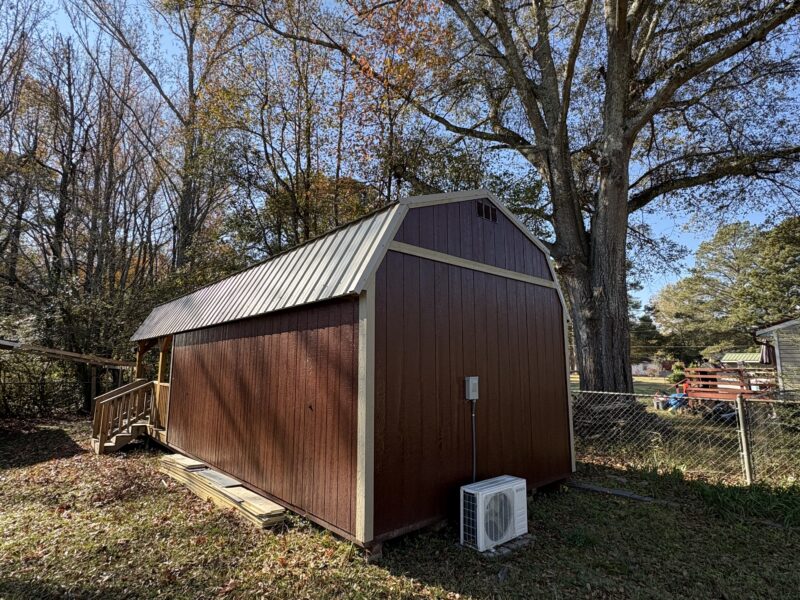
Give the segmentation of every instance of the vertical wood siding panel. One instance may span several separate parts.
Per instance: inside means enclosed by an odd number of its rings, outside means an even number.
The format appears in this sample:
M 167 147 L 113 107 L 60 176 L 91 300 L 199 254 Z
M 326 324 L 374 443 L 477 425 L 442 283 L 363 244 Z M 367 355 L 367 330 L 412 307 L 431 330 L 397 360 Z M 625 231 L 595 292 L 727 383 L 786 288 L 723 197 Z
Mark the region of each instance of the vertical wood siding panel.
M 451 203 L 446 205 L 446 222 L 448 246 L 447 247 L 447 253 L 457 256 L 462 256 L 460 209 L 459 203 Z M 422 209 L 414 209 L 409 211 L 409 214 L 416 211 Z M 429 214 L 422 213 L 424 218 L 430 216 Z
M 484 274 L 486 290 L 485 297 L 487 323 L 488 377 L 485 394 L 481 392 L 484 400 L 480 415 L 481 420 L 491 423 L 491 430 L 502 432 L 503 430 L 500 406 L 503 400 L 502 385 L 506 378 L 504 370 L 506 366 L 501 355 L 500 349 L 505 342 L 500 336 L 500 320 L 502 316 L 500 307 L 498 303 L 498 282 L 496 278 Z M 480 439 L 489 439 L 487 436 Z
M 176 336 L 170 409 L 169 442 L 263 491 L 346 532 L 354 533 L 353 512 L 354 502 L 357 372 L 357 300 L 349 298 L 277 313 Z
M 470 260 L 477 260 L 473 243 L 476 226 L 477 214 L 477 206 L 475 202 L 463 202 L 457 203 L 459 210 L 460 225 L 461 247 L 461 256 Z M 409 214 L 416 211 L 412 209 Z
M 541 420 L 539 415 L 542 402 L 542 395 L 540 389 L 540 379 L 539 374 L 543 371 L 541 359 L 542 353 L 537 351 L 527 353 L 526 357 L 527 379 L 530 400 L 528 413 L 526 422 L 529 429 L 529 444 L 531 455 L 536 454 L 539 435 L 538 427 Z M 525 320 L 524 341 L 526 348 L 538 348 L 536 341 L 536 315 L 535 290 L 534 286 L 523 286 L 523 295 L 525 310 Z
M 435 219 L 419 219 L 419 238 L 416 245 L 429 248 L 436 248 Z M 436 208 L 434 205 L 432 213 L 436 215 Z
M 464 453 L 465 443 L 469 434 L 464 427 L 465 421 L 469 424 L 469 418 L 465 419 L 465 411 L 459 411 L 457 407 L 464 395 L 464 385 L 463 378 L 467 375 L 464 362 L 463 346 L 466 341 L 464 337 L 462 301 L 461 274 L 460 269 L 454 269 L 447 266 L 449 288 L 448 292 L 449 296 L 451 347 L 450 375 L 452 386 L 451 394 L 455 401 L 453 405 L 453 413 L 450 418 L 454 426 L 450 434 L 453 441 L 453 454 L 451 455 L 453 466 L 461 480 L 466 472 L 471 476 L 471 456 L 467 457 Z
M 509 418 L 514 416 L 513 410 L 509 410 L 508 402 L 513 400 L 511 385 L 513 376 L 509 358 L 516 350 L 511 343 L 508 309 L 507 280 L 500 278 L 494 278 L 497 302 L 498 328 L 498 350 L 501 360 L 500 395 L 495 400 L 496 406 L 495 430 L 501 434 L 497 440 L 497 446 L 494 455 L 494 462 L 483 476 L 485 478 L 497 468 L 496 464 L 507 465 L 506 469 L 512 469 L 508 461 L 508 456 L 513 450 L 509 448 L 513 430 L 513 421 Z
M 295 411 L 297 415 L 297 425 L 294 430 L 296 439 L 293 444 L 298 461 L 302 463 L 302 472 L 309 472 L 310 447 L 306 446 L 309 435 L 308 426 L 310 418 L 307 397 L 307 390 L 308 380 L 306 372 L 306 334 L 308 326 L 308 311 L 303 311 L 298 314 L 297 328 L 292 336 L 296 338 L 296 348 L 295 371 L 298 375 L 299 380 L 296 385 Z M 308 478 L 301 479 L 296 478 L 294 482 L 294 495 L 304 507 L 309 505 L 306 491 L 308 484 Z
M 349 410 L 346 418 L 340 425 L 343 439 L 349 442 L 349 458 L 340 465 L 345 471 L 340 478 L 348 487 L 348 492 L 343 497 L 345 513 L 350 523 L 350 530 L 356 530 L 355 515 L 355 502 L 349 501 L 356 495 L 357 461 L 357 450 L 358 446 L 356 436 L 346 434 L 346 423 L 358 422 L 358 408 L 356 403 L 348 402 L 347 398 L 358 397 L 358 387 L 357 380 L 346 375 L 351 372 L 358 373 L 358 329 L 359 315 L 358 304 L 354 303 L 350 308 L 351 324 L 347 329 L 348 333 L 347 346 L 348 361 L 343 368 L 343 378 L 346 383 L 346 389 L 342 402 Z
M 447 205 L 435 205 L 433 212 L 433 218 L 432 222 L 434 230 L 434 242 L 431 247 L 435 250 L 440 252 L 447 253 L 448 249 L 447 212 Z
M 480 262 L 487 262 L 485 252 L 484 237 L 487 229 L 493 229 L 496 225 L 488 220 L 477 217 L 477 204 L 475 204 L 476 210 L 472 218 L 473 228 L 473 260 Z
M 418 383 L 419 397 L 416 417 L 420 431 L 420 460 L 426 462 L 441 463 L 441 457 L 439 453 L 438 434 L 441 428 L 438 410 L 429 410 L 426 404 L 427 399 L 436 389 L 436 329 L 435 288 L 434 278 L 435 274 L 435 264 L 430 261 L 419 261 L 419 291 L 420 295 L 419 344 L 420 375 Z M 430 471 L 425 471 L 426 479 L 424 483 L 426 489 L 435 489 L 437 475 L 432 477 Z M 436 496 L 431 494 L 432 509 L 436 509 Z
M 458 478 L 458 469 L 446 460 L 452 455 L 454 446 L 452 435 L 452 415 L 458 405 L 457 393 L 453 391 L 457 386 L 453 384 L 450 367 L 452 351 L 450 343 L 451 339 L 448 274 L 447 266 L 437 262 L 434 266 L 434 295 L 432 301 L 435 311 L 435 369 L 436 401 L 437 443 L 439 462 L 442 466 L 442 477 L 445 482 L 455 482 Z M 385 307 L 385 302 L 379 303 Z M 380 359 L 385 360 L 384 354 Z
M 496 255 L 496 239 L 498 232 L 498 227 L 494 224 L 488 223 L 484 228 L 483 245 L 484 247 L 483 260 L 486 264 L 495 265 L 505 269 L 505 262 L 499 263 L 501 262 Z
M 318 374 L 320 366 L 319 354 L 320 350 L 320 342 L 319 325 L 320 321 L 319 310 L 309 314 L 309 333 L 308 364 L 305 376 L 308 378 L 308 388 L 309 400 L 313 406 L 313 416 L 311 457 L 319 457 L 324 446 L 317 433 L 324 428 L 324 402 L 320 402 L 320 395 L 325 390 L 319 385 Z M 321 460 L 312 459 L 310 470 L 313 475 L 308 482 L 310 498 L 309 503 L 311 512 L 322 512 L 321 496 L 314 491 L 315 482 L 321 481 L 324 476 L 323 464 Z
M 480 413 L 482 418 L 476 419 L 478 427 L 478 439 L 489 439 L 490 433 L 494 428 L 498 410 L 502 408 L 494 401 L 490 391 L 494 377 L 489 368 L 487 344 L 489 334 L 488 327 L 488 320 L 487 283 L 490 287 L 494 283 L 482 273 L 474 271 L 474 307 L 475 341 L 474 346 L 476 358 L 474 374 L 479 377 L 479 392 L 482 400 L 488 400 L 488 402 L 478 401 L 477 409 Z M 462 405 L 464 412 L 470 412 L 470 404 L 464 400 Z M 486 469 L 485 464 L 479 471 Z M 469 444 L 471 454 L 471 438 Z M 501 444 L 503 440 L 498 440 Z
M 422 462 L 420 424 L 423 416 L 420 412 L 421 407 L 420 354 L 420 326 L 421 318 L 420 305 L 421 299 L 419 262 L 412 257 L 403 256 L 403 294 L 402 298 L 404 315 L 403 346 L 405 351 L 402 356 L 402 381 L 401 388 L 403 408 L 399 416 L 399 423 L 404 440 L 403 447 L 407 459 L 403 466 L 403 485 L 414 488 L 418 475 L 418 465 Z M 427 498 L 420 498 L 420 502 L 425 502 Z
M 328 451 L 324 454 L 323 459 L 326 473 L 332 473 L 335 465 L 333 438 L 331 433 L 335 428 L 336 409 L 335 402 L 335 391 L 330 363 L 332 355 L 331 347 L 334 341 L 330 330 L 331 318 L 326 314 L 321 325 L 321 334 L 322 362 L 321 367 L 322 387 L 328 391 L 329 400 L 326 404 L 325 415 L 325 426 L 321 433 Z M 335 489 L 335 482 L 333 477 L 326 477 L 324 486 L 323 507 L 324 514 L 334 514 L 335 502 L 332 496 Z
M 569 475 L 571 467 L 568 450 L 569 435 L 566 418 L 566 389 L 557 383 L 564 372 L 561 319 L 556 291 L 411 256 L 389 252 L 379 272 L 387 285 L 376 285 L 376 314 L 379 345 L 385 342 L 385 348 L 376 352 L 376 416 L 375 535 L 379 535 L 418 525 L 434 518 L 457 515 L 457 488 L 471 480 L 471 441 L 469 407 L 463 399 L 463 376 L 476 374 L 481 377 L 478 410 L 478 455 L 479 477 L 484 478 L 506 473 L 526 478 L 532 487 Z M 436 435 L 430 434 L 429 423 L 438 423 Z M 431 358 L 427 352 L 427 345 L 435 348 Z
M 402 225 L 402 241 L 409 244 L 415 245 L 419 245 L 420 241 L 420 223 L 421 213 L 416 213 L 412 214 L 413 210 L 407 214 Z
M 380 435 L 386 441 L 381 463 L 381 472 L 386 474 L 384 487 L 375 490 L 375 506 L 374 529 L 392 530 L 398 521 L 394 509 L 400 490 L 404 489 L 404 475 L 402 463 L 398 464 L 396 457 L 398 453 L 405 454 L 405 442 L 400 421 L 405 407 L 403 396 L 403 384 L 404 380 L 403 365 L 404 356 L 408 352 L 413 352 L 413 348 L 406 350 L 404 343 L 405 316 L 402 302 L 404 282 L 403 277 L 403 255 L 391 252 L 386 257 L 387 272 L 392 274 L 387 279 L 387 293 L 385 297 L 394 299 L 387 310 L 387 356 L 386 377 L 387 381 L 386 416 L 383 421 L 384 427 Z M 380 436 L 376 430 L 375 436 Z
M 395 240 L 446 253 L 468 259 L 546 279 L 552 279 L 549 270 L 545 254 L 538 248 L 504 215 L 498 211 L 496 223 L 477 216 L 477 200 L 471 200 L 440 205 L 411 208 L 404 222 L 396 235 Z M 445 247 L 441 234 L 447 231 L 447 242 Z
M 347 458 L 347 452 L 345 442 L 342 438 L 340 428 L 340 422 L 346 418 L 346 407 L 342 401 L 344 392 L 345 384 L 341 375 L 341 368 L 344 361 L 344 353 L 336 352 L 331 358 L 330 367 L 333 371 L 334 379 L 333 389 L 335 396 L 335 426 L 331 432 L 335 459 L 332 467 L 337 475 L 333 478 L 334 484 L 334 492 L 333 496 L 334 504 L 332 511 L 342 523 L 343 503 L 347 501 L 342 495 L 347 493 L 346 486 L 342 484 L 341 478 L 343 469 L 341 462 Z M 346 339 L 347 332 L 345 328 L 339 331 L 339 335 Z
M 518 414 L 512 414 L 511 418 L 516 428 L 515 437 L 523 451 L 519 452 L 514 450 L 512 458 L 516 473 L 525 470 L 525 457 L 532 455 L 532 450 L 529 424 L 530 406 L 532 399 L 528 384 L 528 367 L 527 363 L 529 354 L 527 349 L 525 332 L 526 320 L 524 301 L 525 285 L 521 282 L 508 280 L 508 284 L 511 292 L 511 304 L 513 308 L 513 314 L 510 318 L 510 324 L 513 332 L 514 342 L 517 350 L 512 358 L 514 369 L 514 380 L 515 393 L 520 399 L 520 410 Z

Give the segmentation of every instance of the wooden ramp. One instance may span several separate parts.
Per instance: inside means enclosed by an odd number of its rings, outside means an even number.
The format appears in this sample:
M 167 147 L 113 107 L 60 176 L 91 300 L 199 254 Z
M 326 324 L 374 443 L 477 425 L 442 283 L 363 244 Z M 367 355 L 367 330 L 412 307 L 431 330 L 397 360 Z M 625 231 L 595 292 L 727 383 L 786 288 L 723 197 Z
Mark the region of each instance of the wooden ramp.
M 270 527 L 282 522 L 286 516 L 286 509 L 272 501 L 259 495 L 244 487 L 241 482 L 209 467 L 201 462 L 179 454 L 173 454 L 162 457 L 158 470 L 184 485 L 202 499 L 211 501 L 216 505 L 223 508 L 232 508 L 256 526 L 263 528 Z

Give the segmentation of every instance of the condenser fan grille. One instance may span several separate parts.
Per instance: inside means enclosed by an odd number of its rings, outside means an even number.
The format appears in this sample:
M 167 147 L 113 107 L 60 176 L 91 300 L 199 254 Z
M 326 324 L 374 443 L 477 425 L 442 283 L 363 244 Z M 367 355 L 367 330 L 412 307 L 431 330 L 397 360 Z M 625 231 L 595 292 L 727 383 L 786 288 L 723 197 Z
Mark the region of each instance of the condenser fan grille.
M 491 541 L 496 542 L 501 540 L 507 536 L 512 522 L 513 504 L 511 497 L 507 493 L 499 492 L 488 497 L 486 500 L 484 516 L 485 521 L 484 526 L 486 535 Z

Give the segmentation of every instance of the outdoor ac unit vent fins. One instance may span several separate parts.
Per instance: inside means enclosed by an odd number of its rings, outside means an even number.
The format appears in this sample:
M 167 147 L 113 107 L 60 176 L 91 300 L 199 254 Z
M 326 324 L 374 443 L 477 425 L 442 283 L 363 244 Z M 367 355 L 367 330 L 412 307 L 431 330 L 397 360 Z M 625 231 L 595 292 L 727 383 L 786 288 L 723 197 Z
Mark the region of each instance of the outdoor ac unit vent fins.
M 477 545 L 477 511 L 476 498 L 475 493 L 465 492 L 463 499 L 463 544 L 473 547 Z
M 461 544 L 484 551 L 506 542 L 527 532 L 527 506 L 526 483 L 524 479 L 508 476 L 503 476 L 461 487 Z

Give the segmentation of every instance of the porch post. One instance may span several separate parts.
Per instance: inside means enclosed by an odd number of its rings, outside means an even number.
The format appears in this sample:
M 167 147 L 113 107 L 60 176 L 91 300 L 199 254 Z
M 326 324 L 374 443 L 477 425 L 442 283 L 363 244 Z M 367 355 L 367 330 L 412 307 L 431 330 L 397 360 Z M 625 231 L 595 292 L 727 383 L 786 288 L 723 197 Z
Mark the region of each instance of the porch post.
M 167 336 L 159 339 L 159 349 L 160 351 L 159 356 L 158 369 L 157 382 L 161 383 L 165 382 L 164 378 L 166 374 L 167 364 L 167 354 L 171 348 L 172 336 Z
M 155 423 L 158 426 L 166 429 L 167 423 L 169 392 L 162 399 L 162 391 L 164 391 L 161 384 L 166 383 L 167 357 L 171 347 L 172 341 L 172 336 L 166 336 L 158 339 L 159 349 L 159 357 L 157 378 L 155 388 L 155 403 L 157 407 Z
M 136 355 L 136 363 L 134 377 L 136 379 L 142 378 L 144 375 L 144 355 L 148 348 L 145 341 L 139 341 L 137 350 Z

